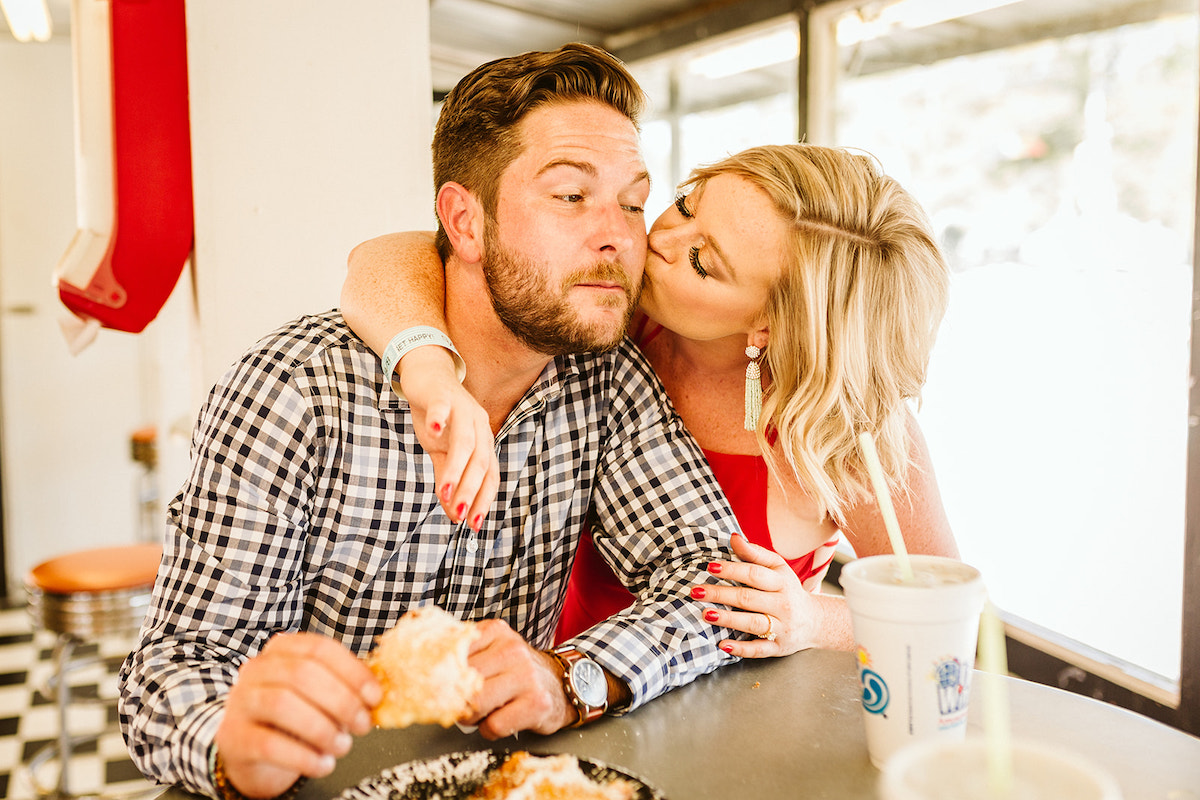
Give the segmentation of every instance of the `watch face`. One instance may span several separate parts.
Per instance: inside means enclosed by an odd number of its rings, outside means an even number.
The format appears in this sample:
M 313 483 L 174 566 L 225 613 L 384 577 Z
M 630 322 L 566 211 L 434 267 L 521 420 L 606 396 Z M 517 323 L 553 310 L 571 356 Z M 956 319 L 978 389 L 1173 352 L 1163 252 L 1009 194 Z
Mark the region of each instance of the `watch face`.
M 603 671 L 596 662 L 587 659 L 583 659 L 575 663 L 572 668 L 571 679 L 577 694 L 581 700 L 589 706 L 595 707 L 604 705 L 607 699 L 607 683 Z

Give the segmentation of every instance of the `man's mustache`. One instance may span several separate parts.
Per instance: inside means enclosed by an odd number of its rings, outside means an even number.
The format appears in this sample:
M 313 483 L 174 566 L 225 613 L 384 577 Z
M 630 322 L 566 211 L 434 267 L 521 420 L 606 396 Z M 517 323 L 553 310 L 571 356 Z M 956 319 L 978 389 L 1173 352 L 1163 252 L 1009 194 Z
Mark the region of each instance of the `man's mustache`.
M 568 287 L 580 284 L 603 283 L 614 283 L 620 286 L 628 296 L 634 297 L 636 292 L 627 273 L 618 264 L 611 262 L 599 262 L 591 266 L 582 268 L 568 275 L 563 285 Z

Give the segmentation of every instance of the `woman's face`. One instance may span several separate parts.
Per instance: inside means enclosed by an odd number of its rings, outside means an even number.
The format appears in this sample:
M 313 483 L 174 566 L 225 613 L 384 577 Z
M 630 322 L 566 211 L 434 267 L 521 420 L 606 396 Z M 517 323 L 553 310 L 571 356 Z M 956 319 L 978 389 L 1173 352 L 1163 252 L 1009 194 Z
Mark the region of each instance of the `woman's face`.
M 788 230 L 765 192 L 744 177 L 724 174 L 715 176 L 663 213 L 651 228 L 640 308 L 654 321 L 684 337 L 699 340 L 711 340 L 758 330 L 765 325 L 765 308 L 769 292 L 784 266 Z

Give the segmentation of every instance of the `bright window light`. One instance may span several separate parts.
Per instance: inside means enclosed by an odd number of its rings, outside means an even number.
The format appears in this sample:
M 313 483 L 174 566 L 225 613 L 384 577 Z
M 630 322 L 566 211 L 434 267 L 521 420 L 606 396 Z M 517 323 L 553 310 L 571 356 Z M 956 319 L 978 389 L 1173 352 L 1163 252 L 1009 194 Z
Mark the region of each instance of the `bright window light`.
M 2 9 L 9 28 L 15 38 L 20 42 L 28 42 L 32 40 L 44 42 L 49 40 L 52 32 L 51 21 L 45 0 L 0 0 L 0 9 Z
M 1013 4 L 1020 0 L 900 0 L 872 14 L 847 14 L 838 23 L 837 35 L 838 43 L 843 46 L 880 37 L 900 29 L 912 30 L 971 15 Z
M 767 35 L 744 40 L 692 59 L 688 65 L 689 72 L 711 79 L 723 78 L 796 59 L 799 53 L 799 43 L 798 34 L 792 25 L 791 29 L 778 31 Z

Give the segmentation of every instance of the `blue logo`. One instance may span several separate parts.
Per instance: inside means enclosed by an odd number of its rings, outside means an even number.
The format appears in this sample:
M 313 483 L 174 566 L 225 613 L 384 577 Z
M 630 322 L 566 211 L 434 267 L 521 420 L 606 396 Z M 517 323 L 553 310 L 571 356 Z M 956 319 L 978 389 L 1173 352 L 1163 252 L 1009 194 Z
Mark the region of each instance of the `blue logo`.
M 935 665 L 935 673 L 937 677 L 939 710 L 942 717 L 950 717 L 966 711 L 969 694 L 970 668 L 955 658 L 948 658 Z
M 864 709 L 868 712 L 874 714 L 882 714 L 888 706 L 890 699 L 890 694 L 886 683 L 880 675 L 872 670 L 863 667 L 860 672 L 860 679 L 862 686 L 862 700 Z

